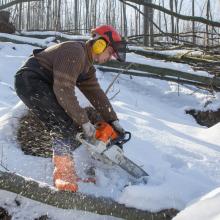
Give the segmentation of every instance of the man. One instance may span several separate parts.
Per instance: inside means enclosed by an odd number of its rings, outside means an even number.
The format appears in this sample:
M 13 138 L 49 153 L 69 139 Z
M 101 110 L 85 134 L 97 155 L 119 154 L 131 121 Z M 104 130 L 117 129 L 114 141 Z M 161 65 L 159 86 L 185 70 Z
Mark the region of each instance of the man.
M 125 61 L 125 50 L 126 44 L 122 41 L 121 37 L 115 29 L 111 26 L 103 25 L 92 30 L 92 39 L 85 43 L 71 41 L 62 43 L 40 50 L 34 50 L 33 54 L 17 72 L 15 78 L 15 86 L 17 94 L 20 98 L 29 108 L 47 127 L 51 133 L 53 140 L 53 162 L 55 167 L 53 176 L 55 187 L 60 190 L 69 190 L 74 192 L 78 190 L 77 182 L 81 179 L 77 177 L 74 166 L 74 162 L 70 150 L 76 148 L 77 144 L 75 140 L 75 136 L 81 127 L 86 138 L 93 138 L 96 132 L 94 125 L 90 122 L 84 109 L 79 106 L 74 90 L 76 85 L 90 102 L 93 106 L 101 115 L 104 120 L 109 123 L 119 132 L 124 132 L 124 130 L 120 125 L 117 116 L 104 92 L 100 87 L 95 75 L 95 69 L 93 65 L 94 62 L 101 64 L 110 60 L 113 55 L 119 61 Z

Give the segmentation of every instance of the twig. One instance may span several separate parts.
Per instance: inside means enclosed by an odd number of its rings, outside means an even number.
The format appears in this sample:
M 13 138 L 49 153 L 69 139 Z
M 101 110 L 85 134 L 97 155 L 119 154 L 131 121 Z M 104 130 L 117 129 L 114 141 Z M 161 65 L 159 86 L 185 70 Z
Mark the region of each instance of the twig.
M 130 68 L 131 68 L 132 65 L 136 65 L 134 63 L 130 63 L 127 67 L 117 74 L 106 90 L 105 93 L 107 95 L 109 91 L 115 82 L 122 73 L 125 72 Z
M 119 92 L 117 92 L 110 98 L 109 99 L 109 100 L 113 100 L 120 92 L 120 90 L 117 91 Z
M 6 171 L 10 171 L 9 170 L 6 166 L 3 165 L 3 154 L 4 156 L 3 148 L 3 144 L 2 144 L 1 157 L 0 166 L 6 170 Z

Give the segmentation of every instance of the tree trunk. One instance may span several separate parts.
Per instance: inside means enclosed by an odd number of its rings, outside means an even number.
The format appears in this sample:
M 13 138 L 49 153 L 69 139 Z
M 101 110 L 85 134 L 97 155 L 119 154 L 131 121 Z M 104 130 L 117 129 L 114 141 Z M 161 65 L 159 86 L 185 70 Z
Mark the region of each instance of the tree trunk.
M 27 17 L 26 26 L 26 30 L 28 30 L 30 26 L 30 2 L 28 2 L 27 7 Z
M 168 33 L 168 28 L 166 16 L 166 15 L 165 11 L 163 14 L 164 16 L 165 28 L 165 32 Z M 162 6 L 164 9 L 164 0 L 162 0 Z M 167 35 L 166 40 L 168 43 L 168 37 Z
M 123 26 L 124 36 L 127 37 L 128 33 L 127 27 L 127 23 L 126 8 L 126 4 L 123 3 L 122 8 L 123 6 Z
M 142 71 L 140 72 L 139 72 L 138 76 L 144 76 L 149 74 L 150 73 L 160 76 L 162 78 L 167 78 L 172 77 L 180 80 L 184 80 L 196 83 L 199 83 L 200 85 L 204 85 L 204 87 L 207 87 L 215 89 L 216 91 L 220 91 L 220 78 L 216 77 L 207 77 L 193 74 L 186 72 L 180 71 L 178 70 L 165 68 L 148 65 L 136 63 L 133 63 L 131 69 L 137 71 Z M 122 70 L 126 70 L 127 65 L 128 66 L 132 64 L 129 62 L 120 63 L 116 62 L 108 62 L 103 65 L 103 66 L 116 68 L 114 72 L 117 72 Z M 133 71 L 131 75 L 135 75 L 135 71 L 134 73 Z M 113 71 L 113 69 L 110 70 Z
M 147 211 L 144 211 L 133 208 L 129 208 L 122 204 L 117 203 L 111 199 L 102 197 L 98 197 L 77 192 L 78 193 L 74 193 L 65 191 L 57 191 L 52 187 L 45 184 L 40 184 L 31 179 L 25 178 L 14 173 L 0 171 L 0 189 L 10 191 L 25 197 L 60 208 L 67 209 L 74 209 L 92 212 L 102 215 L 109 215 L 130 220 L 143 220 L 141 219 L 150 220 L 171 220 L 178 212 L 177 210 L 173 209 L 164 210 L 156 213 L 151 213 Z
M 150 46 L 153 46 L 154 44 L 154 35 L 153 37 L 154 33 L 153 24 L 154 18 L 153 20 L 154 16 L 154 12 L 153 8 L 149 8 L 149 12 L 150 22 Z
M 19 30 L 23 29 L 22 28 L 22 3 L 23 2 L 19 3 L 19 24 L 18 27 L 19 25 Z
M 171 15 L 171 32 L 173 36 L 175 33 L 174 17 L 175 16 Z M 174 9 L 173 11 L 173 0 L 170 0 L 170 10 L 173 14 Z M 174 41 L 173 37 L 172 40 L 173 41 Z
M 60 31 L 61 29 L 61 0 L 58 0 L 57 11 L 57 18 L 56 27 L 56 31 Z
M 79 17 L 78 12 L 78 0 L 75 0 L 74 3 L 74 29 L 76 34 L 78 31 L 78 15 Z
M 209 27 L 207 23 L 206 28 L 206 39 L 205 46 L 208 47 L 209 45 Z M 210 15 L 210 0 L 207 0 L 207 1 L 206 16 L 209 21 Z
M 193 39 L 193 45 L 197 44 L 196 43 L 195 30 L 195 21 L 192 21 L 192 25 Z M 194 18 L 195 14 L 195 0 L 192 0 L 192 15 Z
M 149 14 L 148 15 L 149 11 L 149 10 L 147 6 L 144 6 L 144 16 L 145 14 L 144 19 L 144 26 L 143 24 L 144 28 L 144 46 L 149 46 L 149 25 L 150 23 L 148 18 Z

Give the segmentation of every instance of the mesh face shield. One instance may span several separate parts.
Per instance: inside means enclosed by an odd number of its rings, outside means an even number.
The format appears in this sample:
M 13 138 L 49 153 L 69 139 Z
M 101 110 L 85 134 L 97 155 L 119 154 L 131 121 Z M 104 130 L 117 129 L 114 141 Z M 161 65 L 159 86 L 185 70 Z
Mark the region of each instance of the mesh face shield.
M 125 62 L 126 58 L 126 52 L 127 42 L 123 40 L 124 41 L 114 42 L 113 42 L 110 44 L 113 48 L 115 52 L 115 55 L 114 55 L 117 60 L 121 62 Z

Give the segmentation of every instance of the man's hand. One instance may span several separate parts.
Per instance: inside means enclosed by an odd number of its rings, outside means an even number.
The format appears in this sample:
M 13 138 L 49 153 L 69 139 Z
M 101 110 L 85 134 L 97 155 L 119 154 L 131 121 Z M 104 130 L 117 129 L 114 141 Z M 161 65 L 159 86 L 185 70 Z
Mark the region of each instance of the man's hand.
M 119 122 L 119 120 L 116 120 L 111 123 L 111 124 L 115 130 L 119 132 L 120 134 L 124 134 L 125 132 L 125 131 L 122 127 Z
M 88 138 L 94 138 L 95 136 L 96 130 L 94 126 L 94 125 L 89 122 L 85 123 L 82 125 L 84 135 Z

